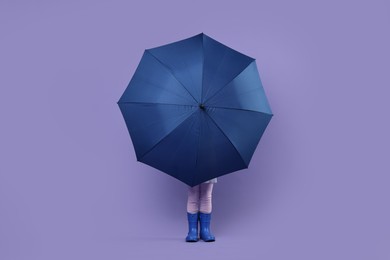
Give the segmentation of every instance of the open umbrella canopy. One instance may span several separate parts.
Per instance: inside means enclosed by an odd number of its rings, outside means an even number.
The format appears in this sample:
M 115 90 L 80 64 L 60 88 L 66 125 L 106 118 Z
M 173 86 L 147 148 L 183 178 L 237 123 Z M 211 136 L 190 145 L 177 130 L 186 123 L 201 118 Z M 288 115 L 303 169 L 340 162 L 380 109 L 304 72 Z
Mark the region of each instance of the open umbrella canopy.
M 119 107 L 127 126 L 135 151 L 137 160 L 153 167 L 191 186 L 197 185 L 205 181 L 242 169 L 247 168 L 260 139 L 273 115 L 265 94 L 258 72 L 255 59 L 240 53 L 202 33 L 187 39 L 150 49 L 145 50 L 140 62 L 129 84 L 118 102 Z

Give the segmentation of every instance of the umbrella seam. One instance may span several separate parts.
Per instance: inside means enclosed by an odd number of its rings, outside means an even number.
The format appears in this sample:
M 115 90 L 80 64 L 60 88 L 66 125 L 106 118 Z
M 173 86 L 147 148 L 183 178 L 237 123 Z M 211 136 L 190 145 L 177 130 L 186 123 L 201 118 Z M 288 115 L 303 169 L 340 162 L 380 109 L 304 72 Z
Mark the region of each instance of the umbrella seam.
M 249 63 L 248 63 L 246 67 L 241 71 L 231 80 L 222 87 L 209 98 L 203 103 L 205 103 L 210 100 L 214 97 L 223 89 L 228 85 L 234 80 L 245 70 L 254 62 L 255 62 L 255 59 L 254 59 Z
M 186 106 L 193 107 L 197 107 L 199 106 L 191 105 L 178 104 L 166 103 L 158 103 L 146 102 L 130 101 L 120 101 L 122 102 L 117 102 L 117 104 L 142 104 L 159 105 L 168 105 L 181 106 L 188 107 Z
M 158 61 L 161 65 L 167 69 L 170 73 L 180 84 L 181 85 L 182 85 L 185 90 L 189 93 L 196 103 L 200 103 L 196 99 L 184 85 L 183 83 L 178 80 L 170 68 L 164 63 L 154 55 L 148 50 L 144 50 L 147 52 Z
M 204 46 L 204 35 L 202 32 L 202 78 L 201 95 L 201 102 L 203 105 L 203 96 L 204 80 L 204 71 L 205 63 L 205 59 L 204 55 L 205 57 L 204 51 L 205 53 Z
M 208 106 L 208 108 L 224 109 L 237 110 L 245 111 L 249 112 L 260 113 L 266 115 L 273 116 L 273 113 L 269 113 L 265 112 L 252 110 L 248 109 L 237 108 L 231 107 L 222 107 L 212 106 Z
M 201 132 L 200 134 L 201 130 L 201 117 L 200 119 L 201 114 L 199 112 L 198 115 L 198 120 L 199 130 L 197 144 L 196 156 L 195 167 L 197 167 L 198 159 L 199 149 L 200 143 L 199 139 L 200 141 Z M 193 176 L 192 183 L 190 184 L 194 184 L 195 180 L 196 176 L 197 178 L 197 172 L 195 168 L 195 174 Z
M 224 53 L 222 58 L 221 58 L 219 63 L 216 69 L 214 70 L 213 77 L 209 80 L 207 85 L 210 86 L 210 84 L 214 81 L 216 76 L 220 70 L 222 64 L 225 59 L 228 52 L 225 48 L 224 51 Z M 210 92 L 210 88 L 207 88 L 206 95 Z M 206 103 L 209 99 L 208 99 L 204 102 Z
M 249 165 L 246 164 L 244 159 L 242 157 L 240 153 L 236 147 L 231 141 L 227 135 L 225 133 L 219 126 L 211 116 L 207 113 L 206 113 L 207 115 L 217 127 L 227 139 L 231 144 L 234 148 L 238 154 L 239 156 L 246 168 L 248 168 Z
M 140 155 L 140 160 L 144 157 L 150 152 L 159 144 L 171 134 L 175 130 L 187 121 L 197 110 L 194 110 L 189 116 L 178 125 L 174 128 L 173 128 L 171 132 L 168 133 L 162 138 L 154 145 L 147 151 L 141 156 Z
M 180 143 L 176 148 L 176 150 L 172 153 L 172 157 L 175 159 L 176 159 L 176 155 L 179 149 L 183 143 L 186 139 L 187 138 L 182 138 Z M 193 121 L 189 123 L 192 124 L 188 128 L 184 136 L 185 137 L 187 137 L 193 127 L 194 123 L 195 125 L 195 120 L 191 120 Z M 184 120 L 185 122 L 188 118 L 189 120 L 189 117 L 185 120 Z M 175 176 L 171 175 L 171 176 L 176 178 Z M 178 127 L 174 128 L 177 129 L 177 128 Z
M 178 97 L 181 99 L 186 101 L 187 102 L 191 102 L 189 97 L 178 93 L 176 93 L 173 91 L 162 87 L 161 84 L 157 84 L 153 82 L 148 79 L 146 79 L 140 75 L 137 74 L 137 71 L 136 71 L 128 86 L 133 86 L 133 84 L 137 84 L 136 81 L 143 83 L 141 84 L 145 84 L 145 83 L 153 88 L 161 90 L 166 92 L 170 94 L 171 95 Z M 120 100 L 124 99 L 124 97 L 126 93 L 126 90 L 125 92 L 120 99 Z

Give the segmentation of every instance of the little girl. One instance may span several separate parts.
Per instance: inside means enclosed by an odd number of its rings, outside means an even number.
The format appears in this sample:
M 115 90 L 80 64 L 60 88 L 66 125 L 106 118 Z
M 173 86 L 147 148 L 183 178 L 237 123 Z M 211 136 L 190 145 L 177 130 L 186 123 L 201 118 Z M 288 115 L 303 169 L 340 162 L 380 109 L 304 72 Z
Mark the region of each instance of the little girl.
M 193 187 L 189 187 L 188 192 L 187 211 L 187 215 L 189 230 L 186 239 L 187 242 L 198 242 L 198 219 L 200 223 L 200 239 L 206 242 L 210 242 L 215 241 L 215 236 L 211 233 L 210 226 L 211 215 L 212 207 L 212 192 L 214 183 L 217 183 L 217 178 L 215 178 L 210 180 Z

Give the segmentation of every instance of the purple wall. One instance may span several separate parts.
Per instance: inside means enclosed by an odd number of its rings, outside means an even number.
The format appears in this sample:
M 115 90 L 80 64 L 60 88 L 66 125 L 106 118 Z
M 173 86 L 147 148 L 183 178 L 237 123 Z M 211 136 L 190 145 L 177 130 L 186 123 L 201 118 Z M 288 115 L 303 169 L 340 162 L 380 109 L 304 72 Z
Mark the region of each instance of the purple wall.
M 384 0 L 362 1 L 343 0 L 317 1 L 302 0 L 294 1 L 215 1 L 91 1 L 17 1 L 1 0 L 0 7 L 0 260 L 198 259 L 213 255 L 221 259 L 314 260 L 344 259 L 363 260 L 390 260 L 390 166 L 389 79 L 390 63 L 390 3 Z M 259 70 L 274 116 L 258 147 L 248 170 L 220 177 L 214 189 L 212 229 L 218 240 L 214 243 L 184 243 L 187 231 L 186 212 L 186 186 L 173 178 L 136 161 L 130 138 L 116 102 L 126 87 L 145 49 L 193 36 L 201 31 L 229 46 L 257 59 Z

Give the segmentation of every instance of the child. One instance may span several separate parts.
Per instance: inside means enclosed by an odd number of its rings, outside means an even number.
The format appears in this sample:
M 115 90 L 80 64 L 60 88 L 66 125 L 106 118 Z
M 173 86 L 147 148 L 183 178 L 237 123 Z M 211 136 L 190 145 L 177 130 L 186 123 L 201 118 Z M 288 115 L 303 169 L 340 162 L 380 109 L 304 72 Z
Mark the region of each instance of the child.
M 186 238 L 186 242 L 198 242 L 198 219 L 200 223 L 200 239 L 206 242 L 210 242 L 215 241 L 215 236 L 211 233 L 210 226 L 211 215 L 212 207 L 212 192 L 214 183 L 217 183 L 217 178 L 215 178 L 200 184 L 193 187 L 189 187 L 188 191 L 187 212 L 187 216 L 189 229 L 188 234 Z

